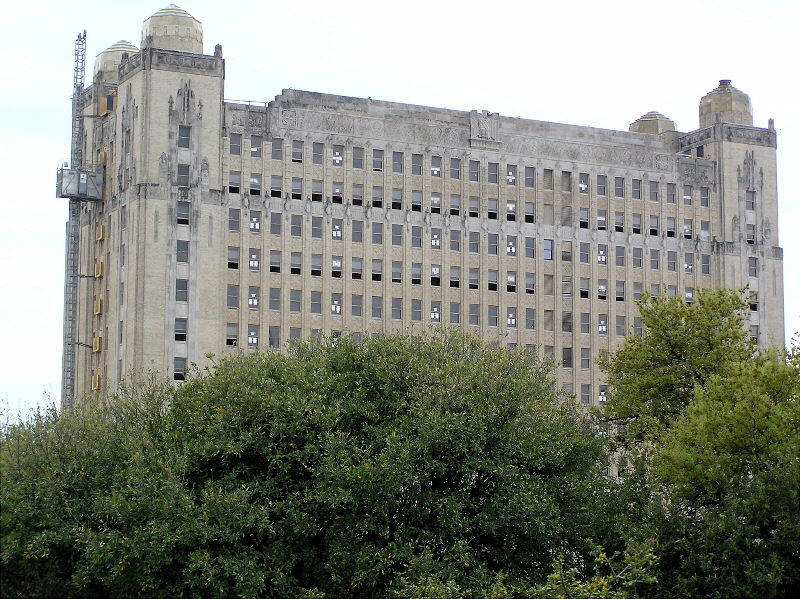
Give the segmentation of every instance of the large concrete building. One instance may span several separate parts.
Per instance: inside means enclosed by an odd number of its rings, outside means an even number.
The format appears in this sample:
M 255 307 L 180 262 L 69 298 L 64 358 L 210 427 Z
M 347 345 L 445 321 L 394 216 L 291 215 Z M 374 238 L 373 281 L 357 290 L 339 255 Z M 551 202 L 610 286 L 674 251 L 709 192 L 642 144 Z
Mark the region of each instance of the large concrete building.
M 285 347 L 294 340 L 315 335 L 354 335 L 421 330 L 432 325 L 453 325 L 493 343 L 535 350 L 556 359 L 559 382 L 585 403 L 603 402 L 605 386 L 593 360 L 641 328 L 635 301 L 643 292 L 676 294 L 690 301 L 699 288 L 748 286 L 752 295 L 749 328 L 761 343 L 783 345 L 783 276 L 777 224 L 776 131 L 753 126 L 750 99 L 725 79 L 699 102 L 699 129 L 683 134 L 660 113 L 647 112 L 625 132 L 507 117 L 484 111 L 467 112 L 285 89 L 268 104 L 225 102 L 222 47 L 204 55 L 201 23 L 173 4 L 144 21 L 140 48 L 121 41 L 97 56 L 92 84 L 78 95 L 81 163 L 62 170 L 59 193 L 75 206 L 68 225 L 67 310 L 72 326 L 65 326 L 64 406 L 88 393 L 107 394 L 133 371 L 155 368 L 181 380 L 188 363 L 206 364 L 207 355 Z

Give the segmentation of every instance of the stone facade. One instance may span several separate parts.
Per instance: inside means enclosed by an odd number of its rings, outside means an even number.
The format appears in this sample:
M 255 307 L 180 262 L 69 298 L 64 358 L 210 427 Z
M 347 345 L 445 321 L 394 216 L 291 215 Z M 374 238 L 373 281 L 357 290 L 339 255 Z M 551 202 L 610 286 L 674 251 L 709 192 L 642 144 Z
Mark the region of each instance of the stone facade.
M 698 288 L 748 286 L 753 296 L 749 327 L 762 344 L 783 345 L 782 251 L 777 242 L 776 131 L 740 122 L 744 94 L 720 84 L 735 105 L 726 109 L 725 98 L 704 97 L 700 116 L 707 121 L 712 107 L 717 118 L 699 130 L 681 134 L 665 116 L 650 112 L 622 132 L 506 117 L 486 111 L 466 112 L 285 89 L 268 105 L 225 102 L 222 51 L 207 55 L 181 50 L 200 25 L 191 17 L 173 47 L 157 12 L 146 25 L 161 35 L 146 37 L 138 53 L 122 53 L 110 74 L 107 55 L 85 99 L 87 116 L 112 103 L 102 118 L 88 119 L 85 154 L 105 164 L 105 201 L 82 205 L 81 271 L 99 275 L 81 282 L 79 340 L 94 340 L 78 356 L 76 395 L 108 393 L 134 371 L 154 368 L 180 379 L 186 363 L 207 364 L 209 355 L 287 346 L 296 339 L 317 335 L 368 335 L 383 332 L 421 331 L 435 325 L 455 326 L 493 343 L 530 349 L 555 358 L 559 382 L 585 403 L 603 402 L 603 379 L 593 363 L 600 352 L 612 350 L 641 327 L 635 302 L 642 292 L 679 294 L 690 301 Z M 172 6 L 164 18 L 180 19 L 180 9 Z

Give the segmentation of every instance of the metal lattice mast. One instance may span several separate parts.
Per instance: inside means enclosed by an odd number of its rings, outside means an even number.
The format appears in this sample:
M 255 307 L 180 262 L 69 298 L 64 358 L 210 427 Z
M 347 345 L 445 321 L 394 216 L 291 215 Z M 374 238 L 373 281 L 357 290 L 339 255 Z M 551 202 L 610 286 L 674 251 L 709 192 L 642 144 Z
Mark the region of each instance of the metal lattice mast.
M 64 309 L 61 409 L 72 407 L 74 398 L 77 339 L 77 308 L 79 279 L 78 273 L 80 223 L 80 202 L 76 199 L 69 199 L 69 217 L 66 227 Z M 72 106 L 71 169 L 81 169 L 83 160 L 83 96 L 85 73 L 86 41 L 86 30 L 76 37 L 74 55 L 74 72 Z

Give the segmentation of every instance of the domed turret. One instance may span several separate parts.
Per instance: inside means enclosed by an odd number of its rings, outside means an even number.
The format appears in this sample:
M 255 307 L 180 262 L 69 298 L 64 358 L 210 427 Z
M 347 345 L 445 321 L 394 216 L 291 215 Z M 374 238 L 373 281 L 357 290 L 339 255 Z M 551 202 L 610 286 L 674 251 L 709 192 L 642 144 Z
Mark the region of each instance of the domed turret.
M 115 81 L 117 77 L 117 70 L 123 59 L 124 54 L 132 55 L 137 53 L 139 50 L 136 46 L 125 40 L 121 40 L 114 44 L 97 55 L 94 65 L 94 76 L 96 77 L 101 72 L 103 81 Z
M 668 131 L 675 131 L 675 123 L 657 111 L 650 111 L 639 118 L 629 126 L 629 131 L 632 132 L 652 134 L 659 134 Z
M 148 46 L 165 49 L 203 54 L 203 35 L 201 23 L 185 11 L 174 4 L 171 4 L 165 8 L 160 10 L 144 21 L 142 29 L 142 47 Z
M 733 87 L 730 80 L 720 80 L 717 88 L 707 94 L 701 99 L 699 107 L 699 122 L 700 128 L 711 126 L 716 122 L 718 117 L 721 122 L 752 126 L 753 120 L 751 103 L 748 95 Z

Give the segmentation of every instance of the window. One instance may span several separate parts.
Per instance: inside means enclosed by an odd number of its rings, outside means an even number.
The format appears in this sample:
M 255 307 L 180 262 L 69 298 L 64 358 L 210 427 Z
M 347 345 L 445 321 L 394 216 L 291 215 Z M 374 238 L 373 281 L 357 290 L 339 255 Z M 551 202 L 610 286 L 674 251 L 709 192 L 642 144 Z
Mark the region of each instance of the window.
M 498 255 L 499 235 L 494 233 L 488 233 L 487 238 L 488 254 L 493 255 Z
M 597 230 L 606 230 L 607 226 L 607 210 L 597 210 Z
M 411 246 L 414 248 L 422 248 L 422 228 L 419 226 L 412 226 L 411 230 L 412 236 L 412 242 Z
M 337 167 L 343 166 L 344 160 L 344 145 L 332 145 L 332 166 Z
M 615 246 L 615 262 L 616 266 L 625 266 L 625 246 Z
M 650 225 L 649 234 L 652 236 L 658 236 L 659 232 L 659 217 L 656 215 L 650 215 Z
M 310 305 L 312 314 L 322 314 L 322 291 L 311 291 L 310 296 Z
M 498 291 L 498 271 L 494 269 L 488 269 L 487 276 L 487 289 L 490 291 Z
M 249 191 L 250 195 L 257 196 L 261 196 L 262 182 L 262 175 L 259 173 L 251 173 L 249 181 Z
M 479 181 L 480 179 L 479 175 L 480 171 L 480 165 L 479 161 L 469 160 L 469 180 L 475 182 Z
M 423 156 L 420 154 L 412 154 L 412 175 L 422 175 L 423 161 Z
M 303 219 L 302 215 L 291 215 L 290 222 L 290 230 L 291 236 L 296 237 L 302 237 L 302 231 Z
M 506 169 L 506 181 L 508 185 L 512 186 L 516 186 L 517 174 L 517 165 L 507 164 Z
M 516 221 L 516 217 L 517 205 L 516 201 L 508 200 L 506 203 L 506 221 Z
M 271 184 L 270 197 L 281 198 L 282 196 L 282 176 L 278 175 L 271 175 Z
M 384 163 L 384 151 L 380 149 L 373 149 L 372 154 L 372 170 L 378 172 L 382 172 Z
M 597 192 L 596 190 L 598 196 L 607 196 L 607 179 L 606 175 L 597 175 Z
M 269 269 L 271 273 L 281 273 L 281 250 L 270 250 L 270 264 Z
M 176 225 L 190 225 L 190 203 L 186 201 L 178 201 L 176 208 Z M 229 209 L 229 230 L 238 231 L 238 219 L 239 209 Z M 236 229 L 230 229 L 230 218 L 232 210 L 236 212 Z
M 431 249 L 441 249 L 441 228 L 431 228 Z
M 351 297 L 351 316 L 362 316 L 362 308 L 363 296 L 358 294 L 353 294 Z
M 392 268 L 391 281 L 394 283 L 402 283 L 403 262 L 399 261 L 392 261 Z
M 352 242 L 359 243 L 363 242 L 363 221 L 359 220 L 353 220 L 351 227 L 351 238 Z
M 232 155 L 241 155 L 241 151 L 242 135 L 237 133 L 231 133 L 229 139 L 229 153 Z M 187 145 L 181 146 L 179 140 L 179 147 L 189 147 L 187 137 Z
M 371 228 L 372 236 L 371 234 L 372 244 L 383 244 L 383 222 L 373 222 Z
M 431 214 L 441 214 L 441 194 L 435 192 L 431 194 Z
M 493 327 L 499 326 L 498 307 L 497 305 L 487 305 L 487 322 L 488 326 Z
M 603 244 L 598 244 L 598 251 L 597 260 L 598 264 L 607 264 L 607 245 Z
M 584 194 L 589 194 L 589 173 L 579 173 L 579 193 Z
M 554 225 L 554 209 L 553 204 L 544 204 L 543 209 L 543 223 L 547 225 Z
M 239 285 L 232 285 L 228 284 L 227 287 L 227 307 L 235 309 L 239 307 Z
M 292 156 L 291 158 L 293 163 L 303 163 L 303 154 L 304 142 L 300 140 L 293 140 L 292 145 Z
M 607 279 L 598 279 L 598 300 L 607 300 Z
M 506 312 L 506 324 L 508 328 L 517 328 L 517 307 L 507 307 Z
M 579 297 L 583 299 L 588 299 L 589 297 L 590 279 L 582 277 L 579 283 L 580 286 L 579 291 Z
M 535 294 L 535 273 L 525 273 L 525 290 L 526 294 Z
M 371 279 L 374 281 L 382 281 L 383 263 L 383 259 L 372 259 L 372 266 Z
M 441 282 L 441 266 L 437 264 L 432 264 L 430 268 L 430 281 L 432 286 L 440 286 Z
M 524 208 L 525 212 L 524 219 L 526 223 L 535 223 L 535 204 L 532 202 L 525 202 Z
M 554 186 L 554 175 L 552 169 L 544 169 L 543 174 L 544 177 L 543 182 L 543 188 L 546 190 L 553 190 Z
M 178 240 L 176 245 L 177 263 L 189 263 L 189 241 L 183 240 Z
M 552 239 L 543 239 L 543 256 L 544 260 L 549 261 L 553 260 L 553 243 L 554 243 Z
M 625 281 L 616 281 L 616 290 L 615 297 L 616 301 L 621 302 L 625 301 Z
M 479 210 L 480 202 L 478 197 L 474 196 L 470 196 L 468 204 L 468 216 L 473 217 L 479 217 Z
M 590 260 L 590 244 L 587 242 L 579 242 L 579 261 L 582 263 L 588 264 Z
M 190 148 L 190 140 L 191 126 L 179 125 L 178 129 L 177 146 L 179 148 Z
M 455 179 L 461 179 L 461 159 L 457 158 L 450 158 L 450 178 Z
M 303 185 L 303 179 L 299 177 L 292 177 L 292 184 L 291 199 L 302 199 Z
M 632 252 L 633 268 L 642 268 L 643 258 L 643 248 L 639 247 L 632 248 Z
M 526 166 L 524 171 L 525 175 L 525 187 L 529 188 L 533 188 L 535 185 L 535 168 L 530 166 Z
M 747 190 L 745 193 L 745 206 L 746 210 L 755 210 L 755 199 L 756 201 L 755 191 Z
M 480 270 L 477 268 L 469 268 L 469 289 L 479 289 Z
M 591 361 L 591 348 L 581 348 L 580 353 L 580 367 L 583 369 L 589 369 Z
M 395 210 L 402 210 L 403 198 L 403 190 L 400 188 L 393 188 L 392 193 L 391 208 Z
M 582 383 L 581 385 L 580 396 L 581 403 L 585 405 L 589 405 L 591 396 L 591 385 Z
M 667 237 L 675 237 L 676 231 L 676 221 L 675 217 L 667 217 L 666 228 L 666 233 Z
M 506 250 L 507 256 L 515 257 L 516 255 L 517 237 L 509 235 L 506 238 Z
M 398 297 L 393 297 L 391 300 L 391 318 L 397 320 L 402 320 L 402 298 Z
M 322 276 L 322 254 L 312 254 L 311 258 L 311 276 Z
M 296 313 L 300 313 L 302 308 L 302 291 L 298 289 L 290 289 L 289 306 L 290 312 Z
M 649 200 L 655 202 L 659 201 L 659 183 L 656 181 L 649 181 Z
M 565 368 L 573 368 L 573 354 L 572 347 L 563 347 L 562 350 L 562 366 Z
M 362 279 L 363 263 L 363 257 L 352 257 L 351 264 L 351 279 L 358 280 Z
M 364 169 L 364 147 L 357 147 L 353 146 L 352 155 L 353 168 L 358 169 Z
M 311 197 L 312 201 L 322 201 L 323 197 L 323 184 L 322 180 L 312 180 L 312 192 Z
M 565 262 L 572 262 L 572 242 L 564 239 L 561 243 L 561 260 Z
M 702 254 L 701 257 L 701 273 L 704 275 L 710 275 L 710 255 Z
M 238 342 L 238 323 L 226 323 L 226 346 L 237 346 Z
M 499 171 L 499 163 L 488 162 L 488 183 L 493 184 L 497 184 L 499 177 L 498 173 Z
M 334 278 L 341 278 L 342 274 L 342 262 L 343 264 L 342 256 L 332 256 L 331 261 L 331 276 Z
M 270 310 L 279 311 L 281 308 L 281 288 L 269 288 L 269 297 L 268 304 Z
M 179 187 L 188 187 L 190 178 L 190 166 L 187 164 L 177 164 L 177 178 L 176 182 Z M 233 193 L 238 193 L 238 190 Z M 233 171 L 230 173 L 233 174 Z
M 180 381 L 185 380 L 187 367 L 187 358 L 183 357 L 175 357 L 173 367 L 173 380 Z
M 175 300 L 183 302 L 188 301 L 188 279 L 176 279 L 175 294 Z
M 675 204 L 676 199 L 676 185 L 673 183 L 667 183 L 667 203 Z
M 282 214 L 277 212 L 271 212 L 270 215 L 270 233 L 274 235 L 280 235 L 282 226 Z
M 411 263 L 411 280 L 412 284 L 417 285 L 421 285 L 421 277 L 422 267 L 421 263 Z
M 625 182 L 623 177 L 615 177 L 614 179 L 615 191 L 614 195 L 618 198 L 623 198 L 625 194 Z
M 639 317 L 635 317 L 633 327 L 634 335 L 641 337 L 642 335 L 642 319 Z
M 692 194 L 693 190 L 692 185 L 684 185 L 683 190 L 683 203 L 686 205 L 692 205 Z
M 431 305 L 430 318 L 431 322 L 441 322 L 441 301 L 431 301 Z
M 633 199 L 641 199 L 641 179 L 632 179 L 632 188 L 631 190 Z
M 441 177 L 442 161 L 442 157 L 434 155 L 435 156 L 431 156 L 431 177 Z
M 693 301 L 693 297 L 694 289 L 691 287 L 686 287 L 685 289 L 684 296 L 684 300 L 687 304 L 691 304 Z
M 573 326 L 572 312 L 564 311 L 562 314 L 562 324 L 561 328 L 562 332 L 572 332 Z
M 580 313 L 580 332 L 587 334 L 590 332 L 590 323 L 591 313 Z
M 487 200 L 487 217 L 496 221 L 498 213 L 498 200 L 491 198 Z
M 461 230 L 450 230 L 450 251 L 460 251 L 461 247 Z
M 603 335 L 607 335 L 607 323 L 608 321 L 607 314 L 598 314 L 598 330 L 599 334 Z
M 507 271 L 506 284 L 506 291 L 512 293 L 516 292 L 517 285 L 516 284 L 516 271 Z
M 526 308 L 525 313 L 525 328 L 531 330 L 535 330 L 536 317 L 536 313 L 535 309 L 531 308 Z
M 291 252 L 290 257 L 290 274 L 300 275 L 302 267 L 302 256 L 301 252 Z
M 283 160 L 283 140 L 275 138 L 276 139 L 272 139 L 271 156 L 273 160 Z
M 667 251 L 667 271 L 677 271 L 677 252 L 673 251 Z
M 554 332 L 554 310 L 544 310 L 543 329 L 547 332 Z
M 281 330 L 279 326 L 268 326 L 268 346 L 276 349 L 280 348 Z M 255 333 L 257 336 L 257 325 L 252 325 L 255 329 Z M 257 338 L 255 343 L 257 346 Z M 250 341 L 248 338 L 248 345 Z
M 641 214 L 633 213 L 632 216 L 632 233 L 637 234 L 641 234 L 642 218 Z
M 248 263 L 250 270 L 254 272 L 258 272 L 261 264 L 261 250 L 257 248 L 251 248 L 248 252 Z
M 336 293 L 331 293 L 331 315 L 341 315 L 342 311 L 342 293 L 334 292 Z
M 460 302 L 450 302 L 450 306 L 449 319 L 450 323 L 455 324 L 459 324 L 460 322 L 461 305 Z
M 187 341 L 187 318 L 175 318 L 174 325 L 174 337 L 175 341 L 179 341 L 183 342 Z
M 758 277 L 758 257 L 748 257 L 748 277 Z
M 383 300 L 382 296 L 372 296 L 371 303 L 371 318 L 382 318 L 383 310 Z
M 419 299 L 411 299 L 411 321 L 421 321 L 422 317 L 422 301 Z
M 694 262 L 694 254 L 688 251 L 685 255 L 685 261 L 684 265 L 685 269 L 684 271 L 686 274 L 690 274 L 693 272 Z
M 322 165 L 324 157 L 324 143 L 314 142 L 312 146 L 312 163 L 318 165 Z
M 756 226 L 753 224 L 746 224 L 746 243 L 751 245 L 755 244 L 756 234 Z
M 397 173 L 403 173 L 404 156 L 403 152 L 392 152 L 392 172 Z
M 257 286 L 248 286 L 248 307 L 251 309 L 257 309 L 259 305 L 260 288 Z
M 683 230 L 684 239 L 693 239 L 693 219 L 684 219 L 684 223 Z
M 626 317 L 623 315 L 617 315 L 615 318 L 615 332 L 617 336 L 626 336 Z
M 260 158 L 262 155 L 262 137 L 253 135 L 251 138 L 251 158 Z
M 569 171 L 562 171 L 561 176 L 561 189 L 562 193 L 570 193 L 572 190 L 572 173 Z

